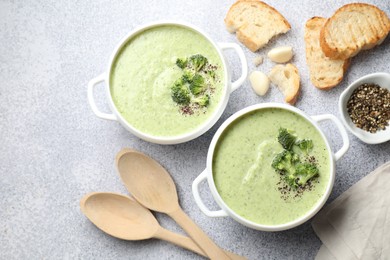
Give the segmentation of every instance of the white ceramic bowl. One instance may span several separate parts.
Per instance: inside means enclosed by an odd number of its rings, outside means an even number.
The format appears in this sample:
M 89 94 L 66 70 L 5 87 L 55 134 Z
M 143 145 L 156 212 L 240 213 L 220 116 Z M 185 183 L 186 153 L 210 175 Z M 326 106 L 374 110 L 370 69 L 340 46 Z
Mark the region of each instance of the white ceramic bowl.
M 183 22 L 167 21 L 159 21 L 138 28 L 132 31 L 122 39 L 113 52 L 110 59 L 106 73 L 104 73 L 91 80 L 88 85 L 88 100 L 91 107 L 96 116 L 103 119 L 117 121 L 129 131 L 136 136 L 144 140 L 155 143 L 164 144 L 175 144 L 185 142 L 193 139 L 201 135 L 213 126 L 221 116 L 227 104 L 231 92 L 237 89 L 246 79 L 248 72 L 247 62 L 243 50 L 236 43 L 216 43 L 205 33 L 200 29 L 192 25 Z M 185 27 L 202 35 L 212 44 L 218 53 L 222 62 L 225 77 L 225 84 L 222 96 L 218 106 L 208 120 L 204 122 L 192 131 L 181 135 L 168 137 L 158 136 L 154 136 L 140 131 L 128 123 L 121 115 L 116 108 L 111 96 L 109 82 L 110 84 L 110 77 L 115 59 L 123 46 L 134 36 L 143 32 L 144 31 L 153 27 L 161 26 L 162 25 L 173 25 Z M 231 49 L 236 52 L 240 60 L 242 75 L 235 81 L 231 83 L 231 74 L 228 69 L 226 61 L 221 51 Z M 105 82 L 107 96 L 109 105 L 112 112 L 110 114 L 102 112 L 96 106 L 93 96 L 94 88 L 101 82 Z
M 390 74 L 386 73 L 374 73 L 362 77 L 355 81 L 351 84 L 344 90 L 340 96 L 339 101 L 339 108 L 342 120 L 347 129 L 358 138 L 362 141 L 369 144 L 377 144 L 385 142 L 390 140 L 390 125 L 386 127 L 386 129 L 375 133 L 371 133 L 357 127 L 355 125 L 352 121 L 347 111 L 347 103 L 350 97 L 355 89 L 363 84 L 368 83 L 373 83 L 378 85 L 384 88 L 387 88 L 390 92 Z
M 335 161 L 339 160 L 346 152 L 349 147 L 349 142 L 347 133 L 342 124 L 335 116 L 329 114 L 316 116 L 309 116 L 295 107 L 283 104 L 273 103 L 264 103 L 245 108 L 235 113 L 222 124 L 215 134 L 209 147 L 207 158 L 207 167 L 194 181 L 192 185 L 192 189 L 196 204 L 204 214 L 210 217 L 220 217 L 229 216 L 240 223 L 251 228 L 264 231 L 277 231 L 286 230 L 297 226 L 303 223 L 315 215 L 322 207 L 328 198 L 333 187 L 335 176 Z M 233 121 L 242 116 L 253 111 L 264 109 L 266 108 L 278 108 L 287 110 L 295 113 L 301 116 L 311 123 L 315 127 L 322 137 L 326 145 L 330 160 L 330 178 L 325 192 L 312 209 L 303 216 L 288 223 L 277 225 L 265 225 L 253 222 L 242 217 L 228 207 L 219 194 L 214 182 L 212 169 L 212 165 L 214 150 L 219 138 L 224 131 Z M 328 142 L 325 136 L 318 126 L 318 122 L 325 120 L 330 120 L 335 123 L 343 139 L 343 145 L 340 150 L 333 154 Z M 221 209 L 216 211 L 212 211 L 207 208 L 200 197 L 199 190 L 199 185 L 203 180 L 207 180 L 212 196 Z

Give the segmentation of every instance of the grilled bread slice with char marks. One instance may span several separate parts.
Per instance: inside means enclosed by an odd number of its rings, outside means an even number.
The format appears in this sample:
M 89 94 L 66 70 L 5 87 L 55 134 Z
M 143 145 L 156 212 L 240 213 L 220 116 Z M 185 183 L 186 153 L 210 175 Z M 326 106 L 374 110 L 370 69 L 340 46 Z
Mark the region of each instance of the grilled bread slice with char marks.
M 362 50 L 369 49 L 381 43 L 386 37 L 390 30 L 390 21 L 387 15 L 380 9 L 373 5 L 361 3 L 354 3 L 345 5 L 338 9 L 325 23 L 320 33 L 320 44 L 322 49 L 326 56 L 332 59 L 347 59 L 354 56 Z

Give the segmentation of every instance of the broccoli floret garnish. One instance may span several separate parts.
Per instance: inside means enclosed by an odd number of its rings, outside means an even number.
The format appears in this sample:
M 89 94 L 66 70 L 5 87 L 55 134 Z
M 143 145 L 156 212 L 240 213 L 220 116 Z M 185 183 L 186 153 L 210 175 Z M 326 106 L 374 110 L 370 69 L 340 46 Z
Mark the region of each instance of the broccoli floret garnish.
M 210 99 L 209 95 L 205 95 L 198 97 L 192 100 L 193 102 L 198 104 L 199 106 L 204 107 L 208 106 L 209 105 L 209 101 Z
M 295 166 L 298 161 L 299 163 L 299 158 L 297 154 L 293 153 L 292 151 L 284 150 L 284 151 L 278 154 L 277 154 L 272 163 L 272 167 L 283 175 L 285 180 L 290 186 L 295 188 L 297 187 L 296 180 L 296 168 Z
M 319 174 L 319 170 L 318 169 L 314 164 L 308 163 L 298 163 L 296 166 L 296 174 L 297 184 L 303 186 L 311 179 Z
M 280 128 L 279 131 L 278 140 L 284 149 L 289 150 L 289 151 L 292 150 L 293 146 L 294 145 L 296 140 L 296 136 L 290 131 L 284 128 Z
M 185 105 L 189 104 L 189 103 L 191 99 L 190 93 L 185 83 L 182 79 L 180 79 L 176 81 L 171 88 L 171 96 L 174 102 L 179 103 L 177 104 Z
M 304 140 L 300 140 L 296 142 L 296 144 L 299 148 L 304 154 L 308 155 L 312 148 L 313 148 L 313 144 L 312 140 L 308 139 L 302 139 Z
M 284 175 L 284 178 L 287 184 L 291 187 L 295 189 L 298 187 L 297 180 L 295 175 L 291 173 Z
M 319 170 L 314 164 L 308 163 L 301 163 L 298 155 L 288 150 L 284 150 L 284 151 L 276 155 L 272 163 L 272 167 L 283 175 L 285 180 L 290 187 L 296 188 L 299 186 L 305 186 L 308 181 L 319 174 Z
M 195 75 L 195 73 L 190 70 L 184 70 L 182 77 L 183 81 L 189 83 L 191 83 L 192 82 Z
M 200 71 L 203 67 L 208 62 L 207 58 L 200 54 L 194 54 L 196 55 L 192 55 L 189 59 L 189 61 L 196 72 Z
M 298 160 L 299 162 L 299 157 L 294 153 L 290 151 L 286 150 L 284 150 L 284 151 L 278 154 L 277 154 L 272 163 L 272 167 L 277 170 L 279 171 L 295 173 L 294 163 L 295 164 Z
M 206 88 L 205 80 L 204 79 L 201 75 L 197 74 L 196 73 L 193 77 L 189 87 L 192 94 L 196 96 L 197 95 L 204 91 Z
M 185 114 L 192 114 L 198 111 L 202 112 L 209 105 L 213 92 L 213 83 L 215 83 L 217 76 L 215 71 L 218 67 L 212 64 L 208 64 L 208 59 L 199 53 L 185 58 L 176 58 L 176 64 L 181 70 L 181 75 L 171 87 L 171 99 L 179 105 L 179 111 Z
M 214 70 L 211 70 L 207 71 L 207 72 L 212 79 L 215 80 L 216 76 L 215 71 Z
M 176 60 L 176 64 L 179 68 L 184 69 L 187 65 L 188 62 L 186 58 L 179 58 Z
M 302 162 L 299 153 L 295 153 L 292 148 L 293 146 L 298 148 L 300 152 L 301 150 L 307 157 L 313 146 L 312 141 L 308 139 L 304 139 L 299 141 L 295 142 L 296 138 L 297 137 L 287 130 L 282 127 L 279 131 L 278 139 L 284 148 L 282 152 L 276 155 L 272 162 L 271 166 L 278 172 L 282 175 L 286 183 L 291 187 L 295 189 L 306 185 L 308 181 L 318 175 L 319 175 L 319 171 L 316 165 L 310 162 Z M 294 140 L 295 143 L 291 145 Z

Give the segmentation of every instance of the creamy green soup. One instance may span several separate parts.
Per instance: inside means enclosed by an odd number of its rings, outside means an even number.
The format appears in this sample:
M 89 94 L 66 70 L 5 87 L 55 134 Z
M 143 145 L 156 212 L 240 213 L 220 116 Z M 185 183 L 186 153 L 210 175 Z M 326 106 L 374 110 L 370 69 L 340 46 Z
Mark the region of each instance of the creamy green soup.
M 114 61 L 110 77 L 110 90 L 113 101 L 118 111 L 129 124 L 140 131 L 155 136 L 176 136 L 194 130 L 209 118 L 219 105 L 225 83 L 225 77 L 221 59 L 212 44 L 202 35 L 184 27 L 171 25 L 164 25 L 151 28 L 133 37 L 121 50 Z M 170 87 L 181 75 L 183 71 L 174 64 L 178 58 L 188 57 L 195 54 L 201 54 L 207 58 L 209 63 L 216 67 L 215 74 L 217 80 L 214 85 L 208 108 L 192 114 L 185 114 L 172 99 Z
M 253 222 L 266 225 L 277 225 L 290 222 L 304 215 L 313 208 L 325 192 L 330 176 L 330 160 L 326 145 L 319 132 L 304 118 L 294 113 L 282 109 L 271 108 L 256 110 L 237 119 L 223 132 L 215 148 L 213 159 L 213 176 L 216 187 L 222 199 L 231 209 L 244 218 Z M 310 187 L 300 192 L 289 190 L 280 175 L 271 166 L 272 162 L 276 155 L 283 150 L 277 139 L 278 131 L 281 126 L 293 131 L 301 138 L 311 139 L 314 145 L 311 154 L 315 156 L 316 163 L 319 170 L 319 176 L 312 180 Z

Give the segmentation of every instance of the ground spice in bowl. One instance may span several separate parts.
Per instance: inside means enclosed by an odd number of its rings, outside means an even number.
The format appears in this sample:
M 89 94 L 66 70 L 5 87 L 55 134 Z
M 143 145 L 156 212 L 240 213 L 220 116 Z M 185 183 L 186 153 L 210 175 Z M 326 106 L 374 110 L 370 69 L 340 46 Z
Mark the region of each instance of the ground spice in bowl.
M 353 123 L 358 127 L 366 131 L 371 133 L 375 133 L 380 130 L 384 130 L 389 125 L 390 117 L 390 91 L 375 84 L 365 83 L 367 84 L 363 84 L 354 90 L 347 103 L 347 111 Z

